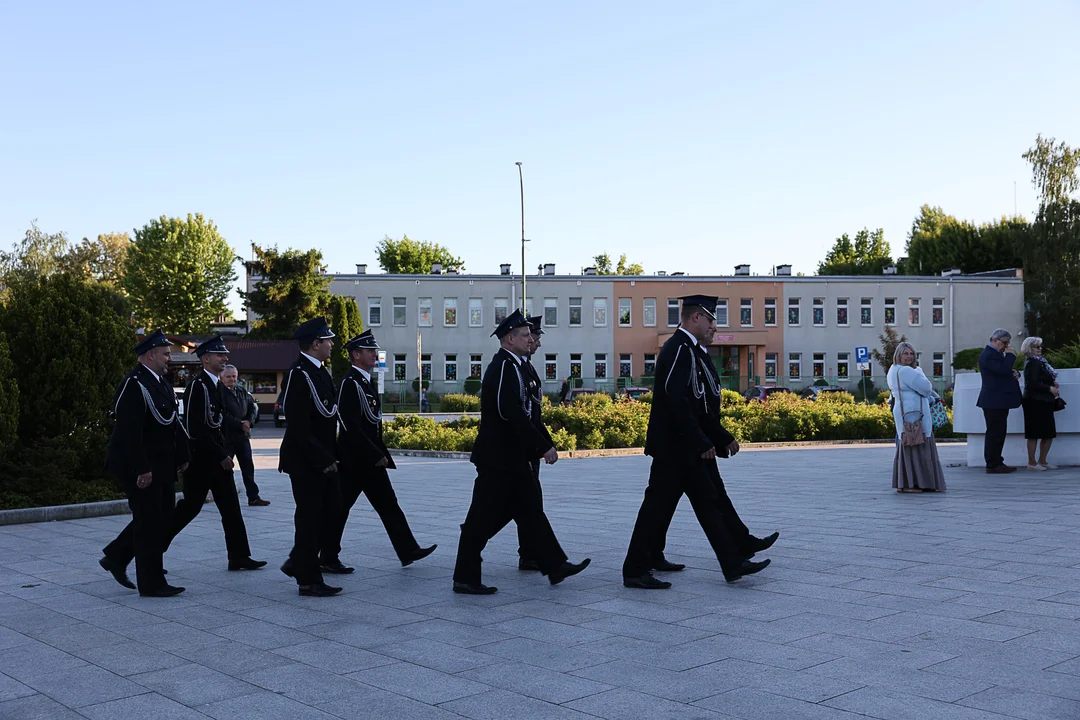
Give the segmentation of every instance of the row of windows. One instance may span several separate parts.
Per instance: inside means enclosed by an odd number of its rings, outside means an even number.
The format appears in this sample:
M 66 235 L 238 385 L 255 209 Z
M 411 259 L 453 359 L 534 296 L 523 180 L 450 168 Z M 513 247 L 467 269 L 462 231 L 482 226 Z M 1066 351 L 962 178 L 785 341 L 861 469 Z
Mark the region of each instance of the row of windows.
M 432 297 L 417 298 L 417 324 L 421 327 L 432 327 L 434 323 L 434 306 Z M 455 327 L 459 326 L 458 297 L 442 299 L 442 327 Z M 468 298 L 468 327 L 484 327 L 484 303 L 482 298 Z M 369 297 L 367 301 L 367 327 L 380 327 L 383 322 L 382 297 Z M 592 327 L 608 326 L 608 298 L 592 298 Z M 641 325 L 654 328 L 657 324 L 657 298 L 643 298 L 641 308 Z M 569 297 L 568 302 L 568 326 L 583 327 L 583 297 Z M 621 327 L 633 327 L 633 303 L 631 298 L 618 298 L 617 324 Z M 853 309 L 852 298 L 836 298 L 835 303 L 835 325 L 842 327 L 850 326 L 849 307 Z M 543 321 L 545 326 L 551 327 L 559 325 L 559 298 L 544 298 Z M 392 299 L 392 325 L 407 326 L 408 298 L 396 297 Z M 755 310 L 753 298 L 741 298 L 739 304 L 739 327 L 753 327 Z M 811 298 L 811 322 L 814 327 L 824 327 L 826 323 L 826 298 Z M 861 298 L 859 306 L 859 325 L 866 327 L 874 326 L 874 298 Z M 509 298 L 495 298 L 492 307 L 492 326 L 501 323 L 510 312 Z M 788 298 L 787 325 L 801 326 L 802 298 Z M 921 297 L 907 300 L 908 326 L 921 326 Z M 764 298 L 764 326 L 775 327 L 778 323 L 776 298 Z M 678 298 L 667 298 L 667 327 L 677 327 L 680 317 L 680 302 Z M 883 308 L 884 325 L 896 325 L 897 298 L 885 298 Z M 932 298 L 931 323 L 935 326 L 944 326 L 944 298 Z M 728 299 L 721 298 L 716 307 L 717 326 L 729 327 Z M 533 298 L 526 298 L 526 315 L 533 316 Z
M 565 376 L 582 377 L 583 361 L 583 353 L 569 353 L 569 366 L 564 370 L 559 367 L 558 353 L 545 353 L 544 358 L 544 378 L 549 381 L 562 380 Z M 394 354 L 392 368 L 394 381 L 405 382 L 411 374 L 415 379 L 415 362 L 410 366 L 407 354 Z M 459 377 L 457 353 L 444 353 L 442 365 L 443 374 L 441 379 L 448 382 L 458 381 Z M 608 353 L 594 353 L 592 358 L 593 362 L 593 377 L 597 379 L 609 379 Z M 631 377 L 634 373 L 632 353 L 619 354 L 617 377 Z M 484 368 L 483 354 L 469 354 L 468 377 L 481 378 Z M 421 377 L 426 380 L 432 380 L 432 354 L 423 353 L 420 357 L 420 369 Z M 656 354 L 644 354 L 643 374 L 651 374 L 655 371 Z M 533 358 L 535 363 L 540 358 Z
M 790 380 L 800 380 L 806 377 L 814 379 L 836 378 L 842 381 L 847 380 L 851 377 L 851 354 L 847 352 L 836 353 L 836 363 L 834 367 L 827 367 L 827 353 L 811 353 L 810 375 L 804 375 L 803 353 L 791 352 L 787 355 L 786 377 Z M 776 382 L 778 375 L 779 353 L 765 353 L 765 382 Z M 944 377 L 945 352 L 934 352 L 931 371 L 933 377 Z M 864 370 L 863 374 L 870 375 L 872 370 Z M 921 359 L 922 353 L 918 353 L 918 359 Z

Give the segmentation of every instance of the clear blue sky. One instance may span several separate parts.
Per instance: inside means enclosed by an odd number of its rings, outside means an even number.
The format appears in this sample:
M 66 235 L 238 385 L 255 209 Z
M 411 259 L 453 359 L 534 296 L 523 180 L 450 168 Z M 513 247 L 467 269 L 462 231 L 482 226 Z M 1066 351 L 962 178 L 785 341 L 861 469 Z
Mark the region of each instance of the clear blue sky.
M 212 217 L 238 253 L 249 254 L 249 243 L 322 249 L 331 271 L 352 271 L 358 261 L 376 267 L 374 244 L 385 235 L 437 241 L 463 257 L 471 272 L 497 272 L 499 262 L 521 262 L 517 160 L 524 162 L 529 266 L 555 261 L 560 272 L 581 270 L 597 252 L 626 253 L 650 272 L 730 273 L 735 263 L 750 262 L 757 273 L 783 262 L 810 274 L 838 234 L 882 226 L 897 257 L 920 204 L 933 203 L 962 218 L 985 221 L 1014 211 L 1030 216 L 1035 206 L 1029 170 L 1020 156 L 1039 132 L 1080 145 L 1078 3 L 1058 2 L 759 3 L 683 2 L 365 2 L 5 3 L 0 22 L 0 167 L 0 243 L 19 241 L 33 219 L 46 231 L 64 231 L 73 239 L 139 227 L 152 217 L 200 212 Z

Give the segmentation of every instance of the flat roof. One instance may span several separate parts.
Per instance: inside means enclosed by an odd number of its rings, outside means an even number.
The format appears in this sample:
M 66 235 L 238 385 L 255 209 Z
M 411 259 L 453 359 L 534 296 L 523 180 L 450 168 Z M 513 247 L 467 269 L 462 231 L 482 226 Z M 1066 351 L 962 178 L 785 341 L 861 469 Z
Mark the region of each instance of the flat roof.
M 959 282 L 972 283 L 1023 283 L 1022 270 L 1008 269 L 974 274 L 942 275 L 883 275 L 833 276 L 811 275 L 807 276 L 765 275 L 639 275 L 525 275 L 527 283 L 576 281 L 599 282 L 749 282 L 819 283 L 825 282 L 854 283 L 880 282 L 893 283 Z M 377 273 L 364 274 L 346 273 L 326 273 L 331 280 L 375 280 L 380 281 L 403 280 L 456 281 L 464 280 L 505 281 L 520 281 L 521 274 L 399 274 Z M 254 279 L 262 276 L 250 276 Z

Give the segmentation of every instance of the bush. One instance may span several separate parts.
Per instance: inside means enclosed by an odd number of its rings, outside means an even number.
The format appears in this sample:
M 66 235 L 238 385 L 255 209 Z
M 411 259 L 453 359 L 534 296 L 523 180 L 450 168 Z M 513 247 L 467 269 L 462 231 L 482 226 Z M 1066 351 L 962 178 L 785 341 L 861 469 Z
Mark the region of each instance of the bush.
M 651 404 L 653 400 L 653 392 L 649 392 L 643 394 L 637 398 L 637 401 L 642 403 Z
M 746 402 L 745 398 L 740 394 L 733 390 L 724 388 L 726 389 L 721 389 L 721 403 L 722 407 L 745 404 Z
M 969 348 L 957 352 L 954 356 L 952 364 L 953 370 L 978 370 L 978 358 L 984 348 Z
M 1047 353 L 1047 359 L 1055 369 L 1080 368 L 1080 338 L 1072 343 Z
M 420 387 L 420 383 L 419 379 L 414 379 L 411 384 L 412 390 L 415 393 L 419 393 Z M 430 381 L 426 379 L 423 382 L 423 387 L 425 390 L 430 388 Z
M 14 368 L 11 361 L 7 340 L 4 334 L 0 332 L 0 458 L 5 457 L 16 441 L 19 415 L 18 386 L 14 376 Z
M 604 393 L 587 393 L 579 395 L 574 401 L 572 405 L 593 408 L 602 408 L 612 405 L 614 401 L 610 396 Z
M 471 395 L 478 395 L 482 386 L 482 379 L 478 377 L 472 377 L 470 376 L 464 380 L 463 387 L 465 393 Z
M 442 397 L 440 404 L 440 412 L 480 412 L 480 398 L 474 395 L 460 394 L 447 394 Z

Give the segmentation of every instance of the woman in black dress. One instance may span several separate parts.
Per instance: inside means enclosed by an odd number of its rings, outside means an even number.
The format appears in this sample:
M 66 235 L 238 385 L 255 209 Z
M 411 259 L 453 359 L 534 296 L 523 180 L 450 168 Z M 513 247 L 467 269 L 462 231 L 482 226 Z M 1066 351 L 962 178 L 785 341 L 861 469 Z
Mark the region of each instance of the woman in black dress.
M 1023 402 L 1028 458 L 1027 470 L 1038 471 L 1054 470 L 1058 467 L 1047 463 L 1047 456 L 1056 434 L 1056 427 L 1054 415 L 1054 404 L 1059 394 L 1057 372 L 1043 356 L 1043 340 L 1038 337 L 1027 337 L 1023 343 L 1021 351 L 1026 357 L 1024 372 L 1025 385 Z M 1036 461 L 1036 449 L 1041 440 L 1041 444 L 1038 461 Z

